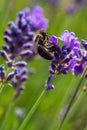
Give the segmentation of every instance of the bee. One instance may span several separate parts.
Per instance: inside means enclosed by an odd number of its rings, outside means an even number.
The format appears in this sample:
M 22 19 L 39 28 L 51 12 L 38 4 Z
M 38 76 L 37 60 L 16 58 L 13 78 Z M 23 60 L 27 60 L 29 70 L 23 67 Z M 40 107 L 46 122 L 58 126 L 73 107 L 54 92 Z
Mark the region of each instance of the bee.
M 41 31 L 38 32 L 40 33 L 37 33 L 34 39 L 34 41 L 36 44 L 36 49 L 40 56 L 47 60 L 52 60 L 52 53 L 54 52 L 55 48 L 56 47 L 52 44 L 51 43 L 49 40 L 49 36 L 45 33 L 47 32 Z

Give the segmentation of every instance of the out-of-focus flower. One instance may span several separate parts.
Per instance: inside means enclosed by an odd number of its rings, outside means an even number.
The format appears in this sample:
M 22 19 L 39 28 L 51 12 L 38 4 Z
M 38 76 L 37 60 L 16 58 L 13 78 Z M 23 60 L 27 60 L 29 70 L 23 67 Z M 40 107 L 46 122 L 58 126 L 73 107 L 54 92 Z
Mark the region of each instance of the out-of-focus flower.
M 87 4 L 87 0 L 71 0 L 71 4 L 67 7 L 66 12 L 69 14 L 71 14 L 78 11 L 79 10 L 84 6 Z
M 0 65 L 0 81 L 3 85 L 6 84 L 9 86 L 12 86 L 16 91 L 15 98 L 20 95 L 21 91 L 22 92 L 23 89 L 24 91 L 24 84 L 27 80 L 29 75 L 29 71 L 27 69 L 25 65 L 26 64 L 20 61 L 20 64 L 19 62 L 14 64 L 18 64 L 15 66 L 13 64 L 13 66 L 9 68 L 9 71 L 5 70 L 4 65 Z
M 5 40 L 6 44 L 2 45 L 3 50 L 0 50 L 0 56 L 4 59 L 8 69 L 8 71 L 6 71 L 4 70 L 4 66 L 1 65 L 0 68 L 0 78 L 1 82 L 5 83 L 13 87 L 16 91 L 15 98 L 20 95 L 20 94 L 25 87 L 24 86 L 24 85 L 27 80 L 29 75 L 33 73 L 33 71 L 27 69 L 27 62 L 26 60 L 30 61 L 31 59 L 37 55 L 37 54 L 34 41 L 34 36 L 36 35 L 36 31 L 42 30 L 46 30 L 48 25 L 48 21 L 45 17 L 44 19 L 43 9 L 39 6 L 36 6 L 31 9 L 33 10 L 31 10 L 28 8 L 24 9 L 24 10 L 19 12 L 17 16 L 17 18 L 15 22 L 10 21 L 8 24 L 9 29 L 6 29 L 4 32 L 4 42 Z
M 15 96 L 15 97 L 19 96 L 22 91 L 23 91 L 25 87 L 24 88 L 24 84 L 27 80 L 29 75 L 28 71 L 24 66 L 22 69 L 19 67 L 16 68 L 16 73 L 14 77 L 15 78 L 13 78 L 11 83 L 14 88 L 17 92 Z
M 5 61 L 7 66 L 7 70 L 5 70 L 3 65 L 0 66 L 0 79 L 3 84 L 7 84 L 15 88 L 16 92 L 16 93 L 15 97 L 19 96 L 19 95 L 24 88 L 24 84 L 28 78 L 29 74 L 29 73 L 26 67 L 27 65 L 28 64 L 24 61 L 16 61 L 15 57 L 12 57 L 10 54 L 3 50 L 0 50 L 0 55 Z
M 16 116 L 20 119 L 23 119 L 24 115 L 24 109 L 22 108 L 15 108 L 15 112 Z
M 46 2 L 50 5 L 55 8 L 56 6 L 57 8 L 60 2 L 59 0 L 43 0 Z
M 72 13 L 76 12 L 76 10 L 79 10 L 73 5 L 69 5 L 66 9 L 67 14 L 74 14 Z
M 4 32 L 4 39 L 7 44 L 8 45 L 3 45 L 3 49 L 8 53 L 12 56 L 10 57 L 14 57 L 18 59 L 22 59 L 24 58 L 29 60 L 30 59 L 36 55 L 35 46 L 33 41 L 34 37 L 36 31 L 41 30 L 45 30 L 47 29 L 48 21 L 45 17 L 44 19 L 43 9 L 39 6 L 35 6 L 32 10 L 32 11 L 28 8 L 24 9 L 24 10 L 19 12 L 17 16 L 16 22 L 15 23 L 13 22 L 9 22 L 8 25 L 9 29 L 6 29 Z
M 27 8 L 23 10 L 23 17 L 29 25 L 31 31 L 44 30 L 46 30 L 48 25 L 48 21 L 45 17 L 44 19 L 43 9 L 39 6 L 35 6 L 33 9 L 32 7 L 32 13 L 31 11 L 31 10 L 30 10 Z
M 13 71 L 9 72 L 6 71 L 4 67 L 4 65 L 0 65 L 0 82 L 4 84 L 8 84 L 13 78 L 15 74 L 15 68 Z

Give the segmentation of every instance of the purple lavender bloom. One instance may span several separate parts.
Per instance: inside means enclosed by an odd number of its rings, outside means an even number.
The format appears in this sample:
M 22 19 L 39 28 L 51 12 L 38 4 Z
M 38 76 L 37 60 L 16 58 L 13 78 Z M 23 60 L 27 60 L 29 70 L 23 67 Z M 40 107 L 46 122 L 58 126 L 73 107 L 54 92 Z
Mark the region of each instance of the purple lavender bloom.
M 7 70 L 6 72 L 3 65 L 0 66 L 0 80 L 2 83 L 6 83 L 9 87 L 9 85 L 14 87 L 17 93 L 16 92 L 15 99 L 18 95 L 19 97 L 19 95 L 22 91 L 23 89 L 24 91 L 24 87 L 23 87 L 25 82 L 27 81 L 29 74 L 29 73 L 26 67 L 27 65 L 28 64 L 24 61 L 18 61 L 20 60 L 16 61 L 18 60 L 14 58 L 16 57 L 11 57 L 13 56 L 5 51 L 1 50 L 0 49 L 0 54 L 5 61 L 8 68 L 9 68 L 9 73 Z
M 51 61 L 51 66 L 50 64 L 49 69 L 50 75 L 46 83 L 46 87 L 47 89 L 51 89 L 54 88 L 52 84 L 51 83 L 52 80 L 54 76 L 54 75 L 58 74 L 56 75 L 63 74 L 67 74 L 69 70 L 70 71 L 75 75 L 77 75 L 79 72 L 79 74 L 83 72 L 83 70 L 80 65 L 77 71 L 77 67 L 78 63 L 77 61 L 78 61 L 80 57 L 79 58 L 80 48 L 80 41 L 79 43 L 77 36 L 76 38 L 75 33 L 71 32 L 70 32 L 67 30 L 66 30 L 60 35 L 62 36 L 58 37 L 54 36 L 54 35 L 49 38 L 49 42 L 53 44 L 55 47 L 54 54 L 53 52 L 53 57 Z M 61 44 L 62 42 L 62 46 Z
M 65 30 L 60 37 L 59 37 L 57 42 L 61 40 L 61 42 L 64 44 L 61 46 L 57 45 L 58 43 L 56 44 L 57 46 L 55 51 L 54 54 L 51 64 L 51 66 L 49 68 L 50 73 L 55 74 L 62 74 L 60 73 L 65 74 L 70 70 L 71 70 L 70 66 L 72 59 L 73 61 L 73 58 L 77 57 L 79 48 L 80 48 L 80 44 L 75 36 L 76 35 L 72 32 L 67 32 L 69 31 Z M 54 42 L 55 44 L 55 39 Z M 73 65 L 74 67 L 74 64 Z
M 35 8 L 34 6 L 31 13 L 30 10 L 28 8 L 24 10 L 24 18 L 26 19 L 30 26 L 31 31 L 44 30 L 46 30 L 48 25 L 48 21 L 45 17 L 44 19 L 43 9 L 39 6 L 35 6 Z
M 15 58 L 20 59 L 24 58 L 29 60 L 30 59 L 36 56 L 37 53 L 36 53 L 33 40 L 34 38 L 35 32 L 39 30 L 45 30 L 47 29 L 48 21 L 45 17 L 44 19 L 43 9 L 39 6 L 36 6 L 31 10 L 27 8 L 22 11 L 19 12 L 17 16 L 16 22 L 15 23 L 13 22 L 9 22 L 8 25 L 9 29 L 6 29 L 4 32 L 4 39 L 7 44 L 8 45 L 3 45 L 3 49 L 9 54 L 10 54 L 11 57 L 14 57 L 15 55 Z
M 49 41 L 56 47 L 58 44 L 58 38 L 56 36 L 52 35 L 53 36 L 49 37 Z M 50 43 L 50 45 L 51 45 L 51 44 Z
M 72 71 L 73 74 L 75 75 L 82 74 L 84 69 L 83 68 L 82 64 L 79 64 L 75 65 L 75 66 Z
M 9 66 L 9 73 L 4 70 L 4 66 L 2 64 L 0 67 L 0 80 L 2 83 L 6 83 L 7 84 L 14 87 L 15 89 L 16 87 L 17 94 L 16 92 L 15 98 L 21 93 L 24 87 L 23 86 L 24 82 L 26 82 L 28 78 L 29 73 L 28 72 L 27 68 L 25 68 L 27 65 L 28 64 L 24 61 L 18 61 L 20 60 L 16 61 L 15 56 L 14 58 L 10 57 L 10 53 L 9 55 L 6 51 L 1 50 L 0 53 L 0 54 L 3 58 L 5 61 L 7 65 L 8 68 Z
M 71 32 L 70 32 L 67 30 L 65 30 L 59 38 L 60 40 L 64 42 L 64 45 L 62 46 L 70 46 L 71 50 L 72 49 L 76 47 L 78 47 L 76 48 L 80 47 L 80 43 L 77 39 L 77 37 L 75 37 L 75 33 Z
M 24 88 L 24 84 L 28 78 L 28 71 L 24 66 L 22 69 L 18 67 L 17 69 L 16 67 L 16 73 L 14 77 L 14 79 L 13 77 L 11 84 L 12 82 L 12 85 L 16 91 L 17 92 L 15 96 L 15 98 L 19 96 L 22 91 L 23 91 L 25 87 Z
M 77 8 L 76 9 L 73 5 L 69 5 L 66 9 L 66 13 L 69 14 L 74 14 L 72 13 L 76 12 Z
M 26 79 L 27 81 L 28 76 L 28 71 L 25 67 L 21 69 L 22 68 L 17 67 L 19 68 L 16 68 L 16 73 L 14 79 L 12 80 L 13 86 L 14 87 L 18 89 L 19 85 L 20 87 L 24 81 L 22 81 L 23 77 L 27 77 Z M 16 87 L 15 85 L 16 83 Z M 14 85 L 14 83 L 15 83 L 15 84 Z
M 0 78 L 1 82 L 5 83 L 11 86 L 15 89 L 17 93 L 16 93 L 15 97 L 19 96 L 19 95 L 24 89 L 24 84 L 27 80 L 29 75 L 32 74 L 32 71 L 28 71 L 26 67 L 27 67 L 27 63 L 24 61 L 22 60 L 30 60 L 37 55 L 37 54 L 34 42 L 34 36 L 36 35 L 36 31 L 42 30 L 46 30 L 47 28 L 48 21 L 44 16 L 42 8 L 40 6 L 36 6 L 31 10 L 27 8 L 22 11 L 19 12 L 17 16 L 17 18 L 15 22 L 9 22 L 8 25 L 9 29 L 6 29 L 4 32 L 4 39 L 6 43 L 2 46 L 3 50 L 0 50 L 0 55 L 5 61 L 8 68 L 9 66 L 9 72 L 6 72 L 3 67 L 4 66 L 0 66 Z
M 23 31 L 21 27 L 21 29 L 16 25 L 12 22 L 10 22 L 9 25 L 11 33 L 10 37 L 7 32 L 7 35 L 5 32 L 4 40 L 6 41 L 7 45 L 4 45 L 3 48 L 11 57 L 14 57 L 14 55 L 16 59 L 20 58 L 18 59 L 25 57 L 23 58 L 28 58 L 32 56 L 34 54 L 33 49 L 34 44 L 32 43 L 33 41 L 33 36 L 34 36 L 33 32 L 31 37 L 31 31 L 29 35 L 29 32 L 28 27 L 26 27 L 27 29 L 24 33 L 24 29 Z M 29 46 L 28 48 L 24 46 Z

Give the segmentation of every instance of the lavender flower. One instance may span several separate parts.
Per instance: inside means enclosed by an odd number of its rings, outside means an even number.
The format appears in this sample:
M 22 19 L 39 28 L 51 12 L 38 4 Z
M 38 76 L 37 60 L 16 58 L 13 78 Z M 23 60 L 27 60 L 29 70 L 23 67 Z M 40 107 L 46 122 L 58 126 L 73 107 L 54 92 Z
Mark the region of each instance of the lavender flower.
M 27 65 L 28 64 L 24 61 L 18 61 L 20 60 L 16 61 L 18 60 L 14 58 L 16 57 L 11 57 L 13 56 L 5 51 L 1 50 L 0 49 L 0 54 L 5 61 L 7 66 L 8 69 L 9 67 L 9 71 L 7 71 L 5 70 L 3 65 L 0 66 L 0 80 L 3 84 L 7 84 L 8 85 L 13 86 L 16 91 L 16 94 L 14 98 L 18 97 L 20 94 L 24 89 L 24 84 L 27 80 L 29 75 L 29 73 L 26 67 Z
M 23 66 L 23 63 L 25 62 L 17 62 L 16 68 L 15 66 L 14 69 L 9 69 L 11 70 L 7 71 L 4 69 L 4 65 L 0 65 L 0 80 L 3 85 L 6 84 L 9 86 L 11 86 L 16 90 L 16 94 L 14 98 L 18 97 L 22 91 L 23 91 L 25 87 L 24 88 L 24 83 L 27 81 L 29 74 L 28 70 L 24 67 L 26 66 Z
M 48 25 L 48 21 L 45 17 L 44 19 L 43 9 L 39 6 L 35 6 L 32 10 L 32 12 L 29 12 L 31 11 L 27 8 L 25 9 L 23 14 L 23 18 L 26 19 L 26 20 L 30 26 L 30 30 L 33 31 L 42 30 L 46 30 Z
M 74 65 L 74 64 L 72 66 L 72 62 L 74 63 L 74 58 L 77 57 L 78 51 L 80 47 L 80 44 L 75 36 L 76 35 L 72 32 L 69 33 L 66 29 L 58 39 L 59 40 L 63 43 L 62 47 L 58 45 L 57 46 L 55 51 L 54 54 L 51 64 L 51 66 L 49 68 L 50 73 L 55 74 L 59 74 L 63 73 L 61 74 L 65 74 L 70 70 L 71 70 Z M 54 42 L 55 44 L 55 41 Z
M 32 74 L 32 71 L 27 69 L 27 64 L 24 60 L 28 59 L 29 60 L 30 60 L 37 55 L 37 53 L 35 49 L 35 45 L 33 41 L 36 31 L 41 30 L 45 30 L 47 29 L 48 21 L 44 16 L 42 8 L 40 6 L 36 6 L 31 10 L 27 8 L 22 11 L 19 12 L 17 16 L 17 18 L 15 22 L 10 21 L 8 24 L 9 29 L 6 29 L 4 32 L 4 39 L 6 43 L 2 46 L 3 50 L 0 50 L 0 55 L 5 61 L 5 63 L 7 67 L 8 71 L 5 70 L 3 65 L 0 66 L 0 80 L 4 85 L 5 83 L 8 85 L 13 86 L 13 87 L 16 91 L 15 98 L 20 95 L 20 93 L 24 90 L 25 86 L 24 85 L 27 80 L 29 75 Z
M 51 66 L 50 64 L 49 69 L 50 75 L 47 81 L 46 86 L 47 89 L 52 88 L 53 85 L 52 84 L 50 88 L 49 85 L 50 87 L 50 83 L 56 73 L 58 75 L 61 74 L 67 74 L 69 70 L 70 71 L 75 75 L 76 75 L 83 72 L 81 67 L 79 65 L 80 69 L 79 67 L 79 71 L 78 73 L 76 67 L 77 63 L 77 59 L 79 60 L 80 44 L 80 43 L 73 32 L 69 32 L 68 30 L 65 30 L 60 37 L 51 36 L 49 39 L 49 43 L 50 42 L 54 45 L 56 49 L 54 50 L 53 57 L 51 61 Z M 60 45 L 61 42 L 64 45 Z
M 9 22 L 8 25 L 9 29 L 6 29 L 4 32 L 4 39 L 7 44 L 2 46 L 5 51 L 9 54 L 12 56 L 10 57 L 14 57 L 18 59 L 22 59 L 24 58 L 29 60 L 30 59 L 34 57 L 35 56 L 36 56 L 35 46 L 33 41 L 34 37 L 36 31 L 41 30 L 45 30 L 47 29 L 48 21 L 44 16 L 42 8 L 39 6 L 35 6 L 32 10 L 31 12 L 31 10 L 27 8 L 22 11 L 21 11 L 18 13 L 17 18 L 15 23 L 13 22 Z

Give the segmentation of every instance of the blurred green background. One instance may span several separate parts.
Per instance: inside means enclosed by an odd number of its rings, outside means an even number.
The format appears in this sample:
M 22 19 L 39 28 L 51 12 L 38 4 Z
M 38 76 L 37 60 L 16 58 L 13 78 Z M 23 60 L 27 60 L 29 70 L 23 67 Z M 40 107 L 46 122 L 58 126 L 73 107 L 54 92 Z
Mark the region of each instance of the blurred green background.
M 58 2 L 59 3 L 53 5 L 50 0 L 50 3 L 45 0 L 42 1 L 38 0 L 0 0 L 0 48 L 4 42 L 3 39 L 3 32 L 7 27 L 8 20 L 9 21 L 15 21 L 17 12 L 24 9 L 24 8 L 28 7 L 30 8 L 35 5 L 39 5 L 43 8 L 45 17 L 49 19 L 48 34 L 53 34 L 57 36 L 61 36 L 60 35 L 64 30 L 68 30 L 76 33 L 76 35 L 79 39 L 79 40 L 83 39 L 87 40 L 87 6 L 82 7 L 81 9 L 76 12 L 72 14 L 68 14 L 66 13 L 66 9 L 70 2 L 69 0 L 62 0 Z M 73 92 L 80 78 L 80 76 L 76 77 L 72 76 L 71 73 L 69 73 L 66 75 L 55 76 L 54 80 L 52 81 L 55 85 L 55 89 L 51 91 L 46 92 L 45 96 L 42 99 L 36 110 L 29 121 L 25 129 L 26 130 L 58 130 L 58 126 L 63 116 L 71 97 L 72 97 Z M 17 130 L 17 128 L 21 123 L 24 119 L 28 112 L 30 110 L 44 88 L 44 86 L 45 82 L 49 75 L 48 68 L 50 62 L 43 59 L 35 59 L 35 60 L 29 63 L 28 67 L 35 70 L 35 73 L 29 77 L 29 79 L 26 84 L 26 88 L 20 96 L 15 102 L 4 125 L 5 126 L 4 130 Z M 87 122 L 87 92 L 82 92 L 82 88 L 86 82 L 84 81 L 79 92 L 77 96 L 74 104 L 67 117 L 67 119 L 62 128 L 62 130 L 86 130 Z M 1 94 L 0 95 L 0 126 L 4 121 L 5 115 L 7 111 L 15 90 L 14 89 L 7 86 L 5 86 Z M 23 112 L 23 117 L 21 118 L 18 117 L 15 111 L 19 109 Z M 3 61 L 0 58 L 0 60 L 1 65 Z M 53 1 L 56 2 L 55 0 Z

